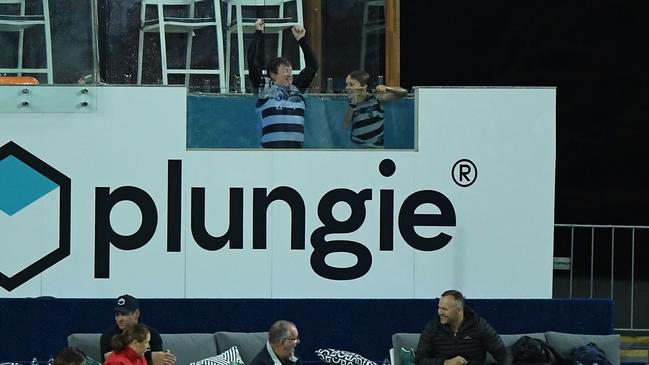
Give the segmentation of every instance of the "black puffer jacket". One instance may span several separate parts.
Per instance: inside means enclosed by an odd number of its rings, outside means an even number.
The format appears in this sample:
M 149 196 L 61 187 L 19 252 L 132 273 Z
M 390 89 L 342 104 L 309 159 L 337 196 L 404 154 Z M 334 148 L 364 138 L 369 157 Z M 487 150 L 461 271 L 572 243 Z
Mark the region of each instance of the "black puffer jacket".
M 443 365 L 445 360 L 460 356 L 466 359 L 470 365 L 485 365 L 486 351 L 492 355 L 499 365 L 511 365 L 511 355 L 499 336 L 486 320 L 477 315 L 474 311 L 464 306 L 464 321 L 455 335 L 449 326 L 441 323 L 438 315 L 426 325 L 420 337 L 415 358 L 415 365 Z

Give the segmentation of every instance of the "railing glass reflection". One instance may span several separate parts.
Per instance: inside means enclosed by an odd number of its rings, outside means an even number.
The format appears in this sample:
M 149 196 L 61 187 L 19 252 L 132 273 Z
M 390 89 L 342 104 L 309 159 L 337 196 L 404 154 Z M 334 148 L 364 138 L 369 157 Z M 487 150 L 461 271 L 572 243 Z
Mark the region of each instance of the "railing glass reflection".
M 20 4 L 8 4 L 9 0 L 0 0 L 0 76 L 31 76 L 38 80 L 39 84 L 137 84 L 138 65 L 142 67 L 142 84 L 162 84 L 164 79 L 159 34 L 147 33 L 144 41 L 142 60 L 138 61 L 138 48 L 141 25 L 141 1 L 117 0 L 98 2 L 94 0 L 25 0 L 24 14 L 35 14 L 42 18 L 47 12 L 52 41 L 47 42 L 46 26 L 40 24 L 24 28 L 24 50 L 20 53 L 21 33 L 6 32 L 2 16 L 10 13 L 21 14 Z M 344 92 L 345 78 L 352 70 L 365 69 L 374 81 L 385 73 L 385 13 L 384 0 L 332 0 L 325 2 L 300 1 L 254 0 L 255 4 L 264 6 L 241 7 L 241 21 L 259 18 L 272 22 L 279 9 L 286 24 L 294 22 L 302 23 L 306 31 L 305 37 L 313 49 L 319 64 L 318 73 L 308 92 Z M 192 46 L 188 49 L 186 34 L 167 34 L 165 38 L 168 68 L 187 69 L 187 49 L 191 51 L 190 68 L 224 70 L 224 73 L 192 74 L 187 83 L 184 74 L 169 75 L 169 84 L 186 84 L 190 92 L 231 93 L 252 92 L 246 76 L 245 57 L 253 36 L 252 32 L 243 32 L 242 38 L 236 30 L 237 10 L 234 6 L 244 1 L 226 0 L 211 1 L 196 0 L 197 5 L 193 18 L 206 19 L 220 15 L 220 33 L 213 29 L 197 29 L 192 33 Z M 280 54 L 289 58 L 296 71 L 302 66 L 301 55 L 290 31 L 284 31 L 279 38 L 269 33 L 266 46 L 268 57 Z M 179 4 L 164 10 L 164 18 L 184 15 L 180 5 L 188 0 L 172 0 Z M 25 72 L 9 72 L 21 63 Z M 48 61 L 48 43 L 51 47 L 51 73 Z M 215 48 L 226 54 L 225 59 L 219 58 Z M 151 10 L 152 19 L 159 17 Z
M 96 84 L 98 67 L 97 58 L 97 22 L 95 0 L 23 0 L 14 1 L 2 0 L 0 4 L 0 77 L 26 76 L 33 77 L 41 84 Z M 8 31 L 12 29 L 22 28 L 22 31 Z M 15 84 L 19 82 L 2 82 Z

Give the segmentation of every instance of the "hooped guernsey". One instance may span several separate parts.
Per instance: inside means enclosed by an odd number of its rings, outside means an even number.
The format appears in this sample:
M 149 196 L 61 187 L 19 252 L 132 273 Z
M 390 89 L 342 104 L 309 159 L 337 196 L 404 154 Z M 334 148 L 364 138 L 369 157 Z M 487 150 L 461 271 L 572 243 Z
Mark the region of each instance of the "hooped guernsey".
M 303 94 L 317 73 L 318 67 L 316 60 L 304 37 L 300 39 L 298 43 L 304 55 L 305 61 L 305 68 L 293 80 L 293 84 L 289 86 L 279 86 L 271 82 L 267 84 L 262 74 L 262 67 L 264 67 L 264 37 L 262 31 L 257 30 L 248 50 L 248 67 L 252 86 L 257 98 L 256 107 L 257 117 L 261 124 L 262 129 L 261 144 L 263 148 L 303 148 L 304 142 L 304 123 L 306 102 Z
M 367 147 L 383 148 L 384 144 L 384 112 L 382 104 L 375 95 L 368 95 L 365 99 L 356 105 L 349 105 L 353 108 L 351 137 L 351 141 L 357 144 L 363 145 Z

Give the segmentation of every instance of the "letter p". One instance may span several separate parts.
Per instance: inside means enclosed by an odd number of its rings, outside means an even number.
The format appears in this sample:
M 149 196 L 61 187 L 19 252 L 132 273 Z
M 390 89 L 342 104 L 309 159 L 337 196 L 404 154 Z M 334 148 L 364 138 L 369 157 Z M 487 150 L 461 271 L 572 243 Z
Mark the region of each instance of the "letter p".
M 133 250 L 144 246 L 152 237 L 155 232 L 158 218 L 155 204 L 150 195 L 140 188 L 129 186 L 122 186 L 111 193 L 107 187 L 97 187 L 95 198 L 95 278 L 109 278 L 110 244 L 122 250 Z M 122 235 L 114 231 L 110 221 L 110 215 L 114 206 L 123 201 L 129 201 L 133 203 L 139 208 L 142 218 L 141 224 L 137 231 L 130 235 Z

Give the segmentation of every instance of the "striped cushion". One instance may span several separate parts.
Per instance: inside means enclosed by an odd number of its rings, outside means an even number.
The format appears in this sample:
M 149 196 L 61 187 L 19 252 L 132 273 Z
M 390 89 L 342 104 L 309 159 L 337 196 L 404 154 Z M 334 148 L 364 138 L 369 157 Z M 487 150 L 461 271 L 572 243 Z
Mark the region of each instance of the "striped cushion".
M 196 362 L 190 363 L 190 365 L 222 365 L 239 364 L 244 365 L 243 361 L 240 356 L 237 346 L 234 346 L 229 349 L 221 354 L 216 356 L 207 358 Z

